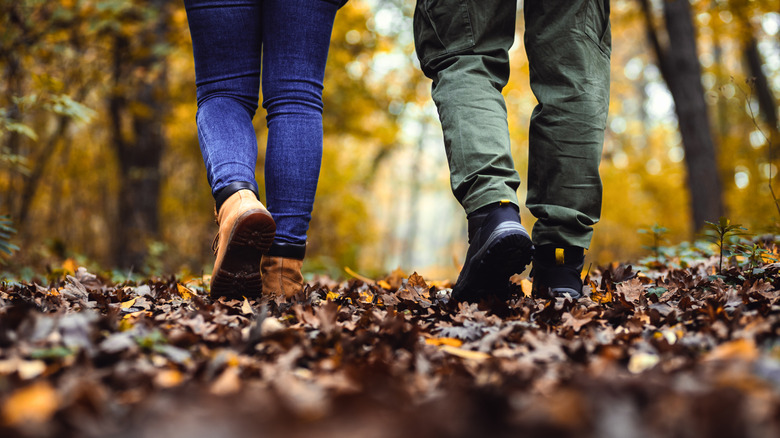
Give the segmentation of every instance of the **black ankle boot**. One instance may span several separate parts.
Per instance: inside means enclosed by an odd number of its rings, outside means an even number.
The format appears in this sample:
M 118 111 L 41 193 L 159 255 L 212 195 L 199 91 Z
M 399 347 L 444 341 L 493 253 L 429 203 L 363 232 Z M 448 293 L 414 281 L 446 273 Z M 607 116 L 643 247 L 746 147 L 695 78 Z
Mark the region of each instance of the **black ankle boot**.
M 521 224 L 517 207 L 512 204 L 500 204 L 468 216 L 469 240 L 469 247 L 464 264 L 452 293 L 452 299 L 459 301 L 477 301 L 490 295 L 505 299 L 509 296 L 512 288 L 509 279 L 513 274 L 522 272 L 533 256 L 533 246 L 529 235 Z
M 582 297 L 583 285 L 581 274 L 584 264 L 584 249 L 580 247 L 568 246 L 542 245 L 538 247 L 534 256 L 532 274 L 534 296 L 546 298 L 557 298 L 569 296 L 574 299 Z

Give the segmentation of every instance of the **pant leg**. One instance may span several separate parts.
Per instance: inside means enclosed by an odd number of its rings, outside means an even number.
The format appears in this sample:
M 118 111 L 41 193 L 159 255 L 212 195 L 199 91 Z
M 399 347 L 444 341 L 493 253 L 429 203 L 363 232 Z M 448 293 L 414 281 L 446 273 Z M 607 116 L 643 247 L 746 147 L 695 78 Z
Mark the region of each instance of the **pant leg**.
M 525 0 L 524 10 L 526 23 L 525 42 L 529 63 L 531 87 L 539 102 L 532 114 L 529 135 L 529 165 L 527 206 L 537 219 L 532 233 L 535 245 L 556 244 L 589 248 L 593 225 L 600 219 L 602 188 L 599 172 L 599 166 L 606 124 L 609 97 L 611 41 L 609 19 L 609 0 Z
M 243 181 L 255 184 L 255 168 L 257 157 L 257 142 L 252 122 L 259 98 L 262 34 L 260 0 L 184 0 L 192 39 L 195 64 L 198 108 L 196 119 L 198 130 L 198 136 L 209 182 L 213 194 L 232 182 Z
M 509 60 L 508 51 L 514 40 L 516 2 L 511 0 L 418 0 L 414 15 L 414 31 L 416 51 L 424 74 L 433 80 L 432 97 L 437 106 L 443 130 L 445 147 L 451 174 L 451 185 L 454 194 L 468 214 L 488 204 L 504 200 L 517 204 L 516 192 L 520 182 L 511 154 L 505 102 L 501 93 L 509 78 Z
M 276 223 L 276 242 L 299 243 L 305 242 L 314 202 L 322 156 L 323 139 L 322 116 L 323 105 L 322 96 L 324 73 L 335 14 L 343 1 L 337 0 L 264 0 L 263 5 L 263 107 L 267 109 L 268 140 L 265 161 L 265 178 L 268 207 Z

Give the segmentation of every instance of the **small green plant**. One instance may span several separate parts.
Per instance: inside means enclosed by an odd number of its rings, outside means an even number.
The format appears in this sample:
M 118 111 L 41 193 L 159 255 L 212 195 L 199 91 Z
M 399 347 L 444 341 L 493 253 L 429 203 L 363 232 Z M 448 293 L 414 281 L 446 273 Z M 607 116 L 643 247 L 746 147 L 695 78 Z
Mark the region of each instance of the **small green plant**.
M 723 256 L 729 257 L 732 251 L 730 245 L 731 238 L 741 236 L 746 234 L 747 229 L 738 224 L 731 224 L 729 219 L 725 217 L 721 217 L 717 223 L 706 221 L 704 238 L 717 245 L 719 258 L 718 269 L 718 274 L 722 273 Z
M 16 245 L 12 244 L 10 241 L 11 236 L 17 232 L 12 226 L 13 224 L 8 216 L 0 216 L 0 252 L 6 253 L 7 255 L 11 255 L 15 251 L 19 249 Z
M 642 248 L 652 251 L 655 261 L 662 264 L 661 245 L 666 239 L 665 235 L 668 231 L 668 229 L 656 223 L 650 229 L 640 229 L 637 231 L 641 234 L 647 234 L 651 236 L 652 240 L 652 245 L 643 245 Z
M 735 254 L 744 257 L 746 266 L 750 276 L 759 275 L 765 272 L 761 267 L 765 262 L 767 260 L 775 260 L 771 251 L 754 242 L 749 243 L 745 243 L 737 244 L 734 251 Z

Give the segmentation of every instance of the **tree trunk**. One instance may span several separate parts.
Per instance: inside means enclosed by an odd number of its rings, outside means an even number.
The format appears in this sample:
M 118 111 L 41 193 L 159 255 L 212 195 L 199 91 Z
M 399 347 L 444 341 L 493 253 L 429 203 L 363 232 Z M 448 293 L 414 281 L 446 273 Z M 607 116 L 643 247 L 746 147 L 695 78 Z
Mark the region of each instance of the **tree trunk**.
M 35 195 L 42 180 L 46 167 L 53 156 L 59 141 L 62 140 L 69 124 L 70 119 L 65 116 L 59 116 L 54 134 L 48 138 L 39 155 L 33 162 L 34 164 L 33 168 L 25 178 L 21 193 L 18 210 L 16 216 L 18 223 L 22 226 L 26 223 Z
M 763 62 L 760 55 L 756 39 L 751 35 L 745 43 L 744 51 L 749 70 L 752 77 L 755 95 L 758 101 L 761 116 L 767 124 L 770 131 L 767 135 L 776 135 L 778 127 L 778 119 L 776 99 L 769 84 L 768 80 L 762 69 Z
M 5 76 L 6 84 L 6 96 L 5 101 L 9 103 L 8 112 L 8 118 L 17 122 L 21 121 L 21 114 L 17 104 L 13 103 L 13 97 L 22 95 L 21 72 L 18 60 L 14 54 L 9 54 L 7 61 L 7 71 Z M 8 191 L 4 194 L 0 194 L 0 206 L 3 206 L 4 213 L 16 215 L 18 202 L 18 187 L 16 183 L 20 175 L 13 169 L 8 169 Z M 16 155 L 20 154 L 21 135 L 17 132 L 14 131 L 5 133 L 6 141 L 5 147 L 10 155 Z M 18 224 L 18 219 L 14 217 L 14 221 Z
M 701 79 L 701 69 L 697 52 L 695 35 L 690 6 L 687 0 L 664 0 L 663 5 L 666 30 L 669 42 L 668 47 L 661 47 L 656 30 L 653 25 L 650 8 L 648 0 L 641 0 L 646 17 L 648 35 L 657 57 L 659 67 L 673 98 L 685 155 L 685 160 L 688 173 L 687 181 L 691 196 L 691 204 L 693 229 L 698 230 L 703 226 L 705 221 L 715 221 L 724 214 L 721 183 Z
M 146 47 L 135 47 L 128 38 L 119 35 L 115 38 L 114 51 L 114 91 L 108 103 L 112 129 L 112 143 L 118 159 L 119 169 L 118 217 L 114 225 L 114 261 L 117 266 L 137 270 L 143 267 L 149 244 L 159 237 L 159 205 L 161 178 L 161 161 L 166 144 L 163 128 L 163 121 L 167 113 L 166 96 L 167 92 L 166 63 L 164 56 L 154 55 L 152 51 L 144 49 L 156 44 L 165 44 L 167 21 L 164 2 L 158 2 L 159 14 L 155 24 L 148 27 L 142 35 L 133 36 Z

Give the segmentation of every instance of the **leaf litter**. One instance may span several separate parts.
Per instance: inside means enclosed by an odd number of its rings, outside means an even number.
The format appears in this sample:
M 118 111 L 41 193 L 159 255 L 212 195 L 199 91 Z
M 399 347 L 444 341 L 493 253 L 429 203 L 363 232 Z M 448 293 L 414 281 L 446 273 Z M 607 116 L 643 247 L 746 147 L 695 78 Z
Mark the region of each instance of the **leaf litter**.
M 319 276 L 299 296 L 215 301 L 190 280 L 157 277 L 139 284 L 114 284 L 79 267 L 77 273 L 50 284 L 0 284 L 0 436 L 54 437 L 58 436 L 181 437 L 262 435 L 271 436 L 493 436 L 620 437 L 780 437 L 780 265 L 765 264 L 758 275 L 747 275 L 735 268 L 714 277 L 706 265 L 674 270 L 656 266 L 649 275 L 622 264 L 593 270 L 586 279 L 588 292 L 583 299 L 548 301 L 531 297 L 525 279 L 514 281 L 517 291 L 508 302 L 455 303 L 449 299 L 450 285 L 396 270 L 384 279 L 355 278 L 341 283 Z

